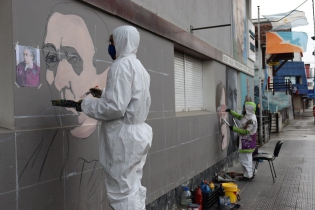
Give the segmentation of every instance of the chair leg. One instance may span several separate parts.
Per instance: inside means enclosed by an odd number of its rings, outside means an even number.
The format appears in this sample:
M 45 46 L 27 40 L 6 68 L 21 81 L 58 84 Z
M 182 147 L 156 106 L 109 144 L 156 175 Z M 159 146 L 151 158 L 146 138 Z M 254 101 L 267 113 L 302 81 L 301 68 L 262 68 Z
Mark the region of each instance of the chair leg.
M 270 168 L 272 175 L 273 181 L 275 184 L 275 180 L 274 177 L 273 172 L 270 161 L 268 161 L 269 163 Z
M 255 167 L 253 171 L 253 178 L 255 175 L 255 173 L 258 166 L 259 161 L 255 161 Z
M 276 174 L 273 163 L 273 161 L 271 161 L 273 169 L 275 176 L 276 177 L 277 177 Z

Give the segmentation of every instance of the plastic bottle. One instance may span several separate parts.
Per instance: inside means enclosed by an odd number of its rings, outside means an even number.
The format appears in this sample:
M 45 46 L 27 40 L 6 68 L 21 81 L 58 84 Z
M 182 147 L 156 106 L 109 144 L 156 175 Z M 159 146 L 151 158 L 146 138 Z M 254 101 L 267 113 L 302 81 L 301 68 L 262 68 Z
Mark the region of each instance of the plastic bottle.
M 202 210 L 203 199 L 202 194 L 202 192 L 199 185 L 198 188 L 195 190 L 194 195 L 195 199 L 194 203 L 199 204 L 201 207 Z
M 230 197 L 229 196 L 225 196 L 224 199 L 224 205 L 227 205 L 225 206 L 230 205 Z
M 209 185 L 210 188 L 212 192 L 215 190 L 215 187 L 212 181 L 211 181 Z
M 187 210 L 188 204 L 189 206 L 192 202 L 192 198 L 191 193 L 188 188 L 189 187 L 184 187 L 184 189 L 181 195 L 181 206 L 183 210 Z
M 200 188 L 202 192 L 202 193 L 209 194 L 210 193 L 210 189 L 209 185 L 204 182 L 202 182 L 200 186 Z

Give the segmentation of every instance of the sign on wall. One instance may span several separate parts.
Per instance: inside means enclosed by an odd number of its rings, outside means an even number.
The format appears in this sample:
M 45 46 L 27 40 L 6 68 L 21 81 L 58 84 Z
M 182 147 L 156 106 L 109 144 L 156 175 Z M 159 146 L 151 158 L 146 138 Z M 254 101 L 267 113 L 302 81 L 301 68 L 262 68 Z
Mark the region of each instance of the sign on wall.
M 257 61 L 255 59 L 256 56 L 255 51 L 255 28 L 251 21 L 249 19 L 248 22 L 248 59 L 252 60 L 253 62 Z
M 249 68 L 248 66 L 244 65 L 237 61 L 227 55 L 223 53 L 222 62 L 230 66 L 243 72 L 252 76 L 254 76 L 254 69 Z

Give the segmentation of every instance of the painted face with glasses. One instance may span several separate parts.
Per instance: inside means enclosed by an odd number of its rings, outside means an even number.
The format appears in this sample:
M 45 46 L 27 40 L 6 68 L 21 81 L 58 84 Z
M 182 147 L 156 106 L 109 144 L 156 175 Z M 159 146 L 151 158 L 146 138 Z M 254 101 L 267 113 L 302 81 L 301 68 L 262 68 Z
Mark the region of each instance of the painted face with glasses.
M 217 84 L 216 91 L 216 104 L 218 117 L 221 141 L 221 149 L 223 150 L 227 147 L 228 143 L 228 127 L 226 123 L 225 123 L 223 119 L 228 120 L 228 116 L 226 112 L 225 113 L 226 107 L 226 101 L 225 88 L 221 81 Z
M 51 88 L 50 87 L 52 99 L 63 99 L 79 101 L 84 94 L 92 87 L 97 86 L 102 89 L 106 85 L 107 71 L 105 71 L 101 74 L 97 74 L 96 66 L 93 59 L 95 52 L 95 48 L 88 29 L 83 19 L 76 15 L 65 15 L 57 12 L 53 13 L 48 21 L 46 29 L 46 35 L 43 48 L 43 52 L 47 70 L 46 71 L 46 79 Z M 59 122 L 60 126 L 72 126 L 72 116 L 78 120 L 76 127 L 70 130 L 71 134 L 76 137 L 82 138 L 86 138 L 92 134 L 96 127 L 97 121 L 90 118 L 82 112 L 78 113 L 74 108 L 66 108 L 71 113 L 65 113 L 63 108 L 61 109 L 55 109 L 61 113 L 56 113 L 61 116 Z

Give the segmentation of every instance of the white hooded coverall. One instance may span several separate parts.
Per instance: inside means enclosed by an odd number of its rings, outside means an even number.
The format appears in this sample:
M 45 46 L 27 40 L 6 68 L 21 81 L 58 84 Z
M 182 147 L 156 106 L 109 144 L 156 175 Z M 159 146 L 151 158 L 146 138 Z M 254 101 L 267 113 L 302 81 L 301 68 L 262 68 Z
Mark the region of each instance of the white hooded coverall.
M 256 135 L 257 129 L 257 119 L 255 113 L 255 108 L 251 105 L 246 105 L 248 104 L 245 105 L 246 113 L 242 118 L 240 122 L 240 127 L 243 127 L 246 123 L 248 120 L 252 120 L 253 124 L 248 125 L 246 129 L 250 133 L 246 136 L 249 136 Z M 239 152 L 239 162 L 241 163 L 243 171 L 243 176 L 248 178 L 252 178 L 253 174 L 253 168 L 252 161 L 253 157 L 252 156 L 252 152 Z M 242 151 L 242 143 L 241 143 L 244 136 L 240 135 L 239 140 L 239 151 Z M 256 143 L 256 137 L 255 139 L 255 145 Z
M 241 163 L 244 175 L 244 177 L 251 178 L 252 178 L 253 174 L 252 161 L 252 154 L 254 151 L 256 147 L 256 141 L 257 123 L 257 119 L 255 114 L 256 104 L 252 102 L 246 102 L 245 105 L 246 114 L 245 115 L 241 115 L 236 112 L 232 110 L 230 112 L 234 117 L 240 120 L 240 128 L 233 127 L 233 131 L 239 133 L 239 162 Z M 248 120 L 252 120 L 250 124 L 246 124 Z
M 112 64 L 108 72 L 106 87 L 103 91 L 100 99 L 89 98 L 85 98 L 81 105 L 82 111 L 90 117 L 102 121 L 100 135 L 99 149 L 100 157 L 100 161 L 107 175 L 105 182 L 108 198 L 111 206 L 116 210 L 145 210 L 146 188 L 141 185 L 142 174 L 147 154 L 152 142 L 152 128 L 144 122 L 148 114 L 151 102 L 149 89 L 150 85 L 150 76 L 140 62 L 136 57 L 136 53 L 139 45 L 140 37 L 139 33 L 136 28 L 129 26 L 121 26 L 113 30 L 113 37 L 115 44 L 117 58 Z

